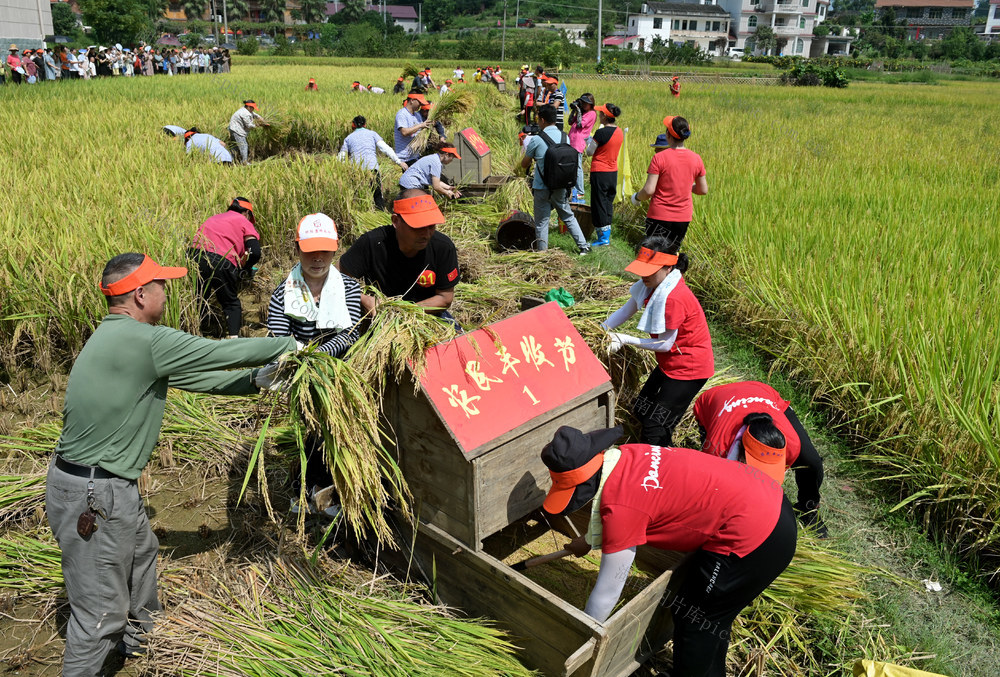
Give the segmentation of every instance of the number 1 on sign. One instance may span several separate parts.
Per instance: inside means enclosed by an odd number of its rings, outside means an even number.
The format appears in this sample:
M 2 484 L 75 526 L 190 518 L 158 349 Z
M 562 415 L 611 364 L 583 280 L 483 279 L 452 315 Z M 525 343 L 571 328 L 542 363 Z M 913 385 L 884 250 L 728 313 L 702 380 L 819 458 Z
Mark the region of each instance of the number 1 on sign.
M 533 394 L 527 386 L 524 386 L 523 393 L 527 394 L 531 399 L 534 405 L 541 403 Z

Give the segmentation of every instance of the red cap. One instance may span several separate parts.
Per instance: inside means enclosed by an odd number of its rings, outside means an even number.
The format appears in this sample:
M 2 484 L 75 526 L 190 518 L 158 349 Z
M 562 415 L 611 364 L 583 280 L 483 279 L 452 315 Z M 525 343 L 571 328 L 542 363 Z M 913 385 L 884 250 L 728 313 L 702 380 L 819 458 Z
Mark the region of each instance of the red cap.
M 414 92 L 407 94 L 407 99 L 414 99 L 418 101 L 423 105 L 429 105 L 429 103 L 426 99 L 423 94 L 419 93 Z
M 746 464 L 759 470 L 773 479 L 780 485 L 783 481 L 786 467 L 786 447 L 784 446 L 779 449 L 767 446 L 752 436 L 748 430 L 742 435 L 742 440 Z
M 397 200 L 393 202 L 393 211 L 400 216 L 407 225 L 414 228 L 419 228 L 443 224 L 445 220 L 433 197 L 429 195 L 420 195 Z
M 296 241 L 303 252 L 330 251 L 338 251 L 338 235 L 335 223 L 329 216 L 321 213 L 307 215 L 300 220 L 297 228 Z
M 105 296 L 118 296 L 132 291 L 154 280 L 179 279 L 187 275 L 188 269 L 184 267 L 165 267 L 161 266 L 148 256 L 144 254 L 144 260 L 133 272 L 118 280 L 107 285 L 99 284 L 99 288 Z
M 253 101 L 245 101 L 244 104 L 247 107 L 253 110 L 258 110 L 258 105 Z
M 651 275 L 664 266 L 671 266 L 677 264 L 678 256 L 675 254 L 669 254 L 655 251 L 645 247 L 639 249 L 634 261 L 624 268 L 627 271 L 643 277 Z

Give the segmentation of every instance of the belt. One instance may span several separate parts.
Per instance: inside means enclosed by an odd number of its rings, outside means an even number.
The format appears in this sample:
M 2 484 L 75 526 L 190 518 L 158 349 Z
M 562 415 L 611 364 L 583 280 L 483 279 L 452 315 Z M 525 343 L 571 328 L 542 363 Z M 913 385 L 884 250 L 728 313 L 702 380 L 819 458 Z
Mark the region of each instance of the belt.
M 75 463 L 64 458 L 60 455 L 55 455 L 55 466 L 67 474 L 83 478 L 90 478 L 93 471 L 93 479 L 114 479 L 120 477 L 100 467 Z

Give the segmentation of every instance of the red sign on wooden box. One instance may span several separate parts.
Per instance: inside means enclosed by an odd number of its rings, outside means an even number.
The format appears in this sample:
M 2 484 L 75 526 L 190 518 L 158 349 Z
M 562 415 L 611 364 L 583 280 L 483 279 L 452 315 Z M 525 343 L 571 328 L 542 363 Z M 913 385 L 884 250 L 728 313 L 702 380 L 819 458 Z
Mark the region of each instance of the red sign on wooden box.
M 609 381 L 609 375 L 557 303 L 547 303 L 430 349 L 427 353 L 427 367 L 421 379 L 422 388 L 465 452 L 469 452 L 536 417 Z
M 475 130 L 470 127 L 459 132 L 466 140 L 475 151 L 479 157 L 484 157 L 490 152 L 490 148 Z

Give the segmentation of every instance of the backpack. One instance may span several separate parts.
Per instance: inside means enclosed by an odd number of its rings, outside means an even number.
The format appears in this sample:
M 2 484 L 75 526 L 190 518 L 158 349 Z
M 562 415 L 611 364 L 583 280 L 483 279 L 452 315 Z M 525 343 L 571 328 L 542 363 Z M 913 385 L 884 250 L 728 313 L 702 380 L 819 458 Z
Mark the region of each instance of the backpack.
M 544 158 L 544 165 L 541 177 L 543 183 L 550 191 L 569 189 L 576 184 L 579 159 L 580 153 L 568 143 L 568 138 L 565 132 L 561 132 L 561 141 L 557 144 L 543 130 L 539 135 L 547 146 Z

